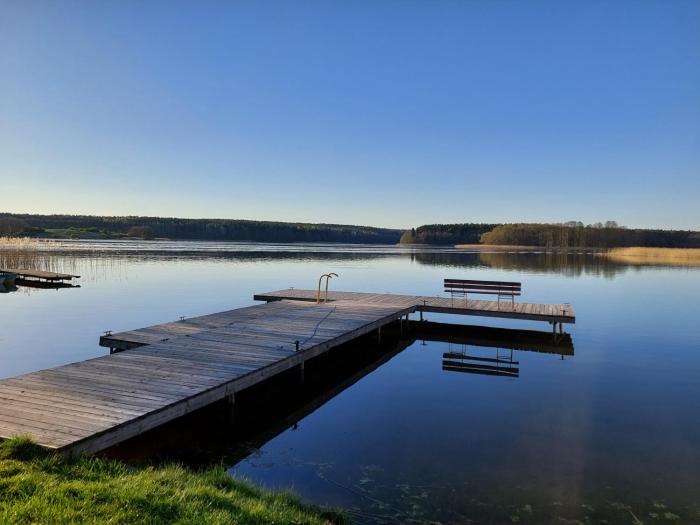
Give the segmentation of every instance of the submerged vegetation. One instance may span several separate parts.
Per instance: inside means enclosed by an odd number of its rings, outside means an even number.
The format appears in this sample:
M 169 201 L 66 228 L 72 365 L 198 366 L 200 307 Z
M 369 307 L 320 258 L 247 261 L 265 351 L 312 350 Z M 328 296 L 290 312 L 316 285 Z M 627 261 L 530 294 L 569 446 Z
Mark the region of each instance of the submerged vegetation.
M 345 523 L 342 515 L 303 504 L 292 494 L 263 491 L 231 477 L 222 466 L 198 472 L 176 465 L 133 467 L 117 461 L 85 456 L 72 460 L 64 459 L 33 444 L 29 439 L 22 437 L 0 442 L 0 524 L 61 523 L 168 524 L 173 523 L 242 524 L 328 524 Z

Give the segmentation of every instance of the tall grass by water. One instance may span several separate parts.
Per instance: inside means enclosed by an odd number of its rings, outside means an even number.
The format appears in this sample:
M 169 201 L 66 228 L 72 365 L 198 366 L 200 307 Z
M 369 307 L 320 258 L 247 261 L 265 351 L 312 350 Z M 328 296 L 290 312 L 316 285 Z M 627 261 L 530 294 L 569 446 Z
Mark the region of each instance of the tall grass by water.
M 613 248 L 601 254 L 613 261 L 634 265 L 665 264 L 683 266 L 700 266 L 700 248 L 662 248 L 640 247 L 628 247 L 626 248 Z
M 302 503 L 291 493 L 264 491 L 228 475 L 222 466 L 196 471 L 174 464 L 159 466 L 130 466 L 117 461 L 87 456 L 69 460 L 35 445 L 27 438 L 19 437 L 0 443 L 0 524 L 44 523 L 181 524 L 292 524 L 327 525 L 345 523 L 342 515 Z
M 0 236 L 0 250 L 16 250 L 20 249 L 24 250 L 31 249 L 45 249 L 50 248 L 55 244 L 50 240 L 42 240 L 26 237 Z

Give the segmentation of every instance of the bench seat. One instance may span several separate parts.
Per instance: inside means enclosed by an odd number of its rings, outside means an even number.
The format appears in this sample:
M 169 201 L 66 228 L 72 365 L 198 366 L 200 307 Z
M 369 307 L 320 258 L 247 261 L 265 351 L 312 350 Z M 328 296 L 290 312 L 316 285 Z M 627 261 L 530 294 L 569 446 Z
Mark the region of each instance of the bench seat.
M 522 286 L 520 282 L 492 281 L 478 280 L 444 279 L 444 291 L 449 293 L 454 303 L 454 296 L 464 296 L 466 305 L 468 293 L 481 294 L 497 295 L 497 301 L 500 309 L 500 301 L 501 297 L 510 297 L 512 308 L 515 304 L 515 296 L 520 296 L 522 292 Z

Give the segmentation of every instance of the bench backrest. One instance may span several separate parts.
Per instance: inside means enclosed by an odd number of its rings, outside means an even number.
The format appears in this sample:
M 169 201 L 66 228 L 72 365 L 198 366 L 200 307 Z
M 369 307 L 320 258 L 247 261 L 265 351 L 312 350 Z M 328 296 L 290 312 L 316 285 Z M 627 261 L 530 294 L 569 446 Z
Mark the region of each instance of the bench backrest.
M 445 292 L 463 292 L 470 293 L 491 294 L 514 295 L 521 295 L 522 284 L 518 282 L 490 281 L 478 280 L 444 279 L 444 284 Z

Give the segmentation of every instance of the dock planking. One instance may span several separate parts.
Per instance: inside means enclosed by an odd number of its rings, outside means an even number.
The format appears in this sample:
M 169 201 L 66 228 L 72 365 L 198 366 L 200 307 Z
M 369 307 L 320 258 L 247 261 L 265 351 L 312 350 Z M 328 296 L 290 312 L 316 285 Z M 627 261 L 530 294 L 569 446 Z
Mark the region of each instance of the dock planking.
M 236 392 L 249 387 L 416 311 L 498 316 L 554 322 L 575 322 L 573 311 L 568 305 L 528 305 L 521 303 L 511 310 L 494 308 L 494 301 L 464 301 L 418 296 L 345 292 L 331 292 L 328 304 L 315 305 L 315 290 L 289 290 L 255 295 L 262 304 L 100 337 L 100 345 L 124 351 L 80 362 L 0 380 L 0 437 L 7 438 L 18 435 L 30 435 L 38 444 L 67 453 L 95 452 L 116 444 L 183 415 L 222 399 L 234 400 Z
M 575 313 L 570 304 L 542 304 L 517 302 L 512 306 L 510 302 L 453 298 L 430 296 L 399 295 L 387 293 L 381 294 L 354 292 L 337 291 L 328 293 L 328 305 L 338 301 L 351 301 L 359 304 L 392 306 L 410 308 L 414 311 L 466 315 L 497 317 L 516 319 L 543 321 L 551 323 L 575 323 Z M 316 301 L 316 290 L 289 289 L 255 295 L 253 299 L 264 301 L 286 300 Z
M 168 421 L 216 401 L 229 397 L 241 390 L 395 320 L 406 311 L 389 307 L 366 307 L 350 303 L 341 305 L 317 305 L 306 302 L 280 301 L 197 318 L 124 334 L 125 340 L 142 345 L 137 350 L 126 351 L 0 381 L 0 436 L 30 435 L 38 444 L 70 453 L 99 451 Z
M 40 270 L 16 269 L 11 269 L 0 269 L 0 272 L 7 272 L 17 274 L 17 278 L 21 280 L 37 280 L 45 282 L 59 282 L 68 281 L 76 278 L 80 278 L 80 276 L 76 275 Z

